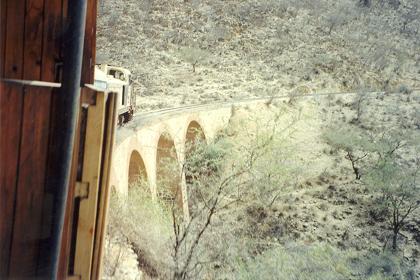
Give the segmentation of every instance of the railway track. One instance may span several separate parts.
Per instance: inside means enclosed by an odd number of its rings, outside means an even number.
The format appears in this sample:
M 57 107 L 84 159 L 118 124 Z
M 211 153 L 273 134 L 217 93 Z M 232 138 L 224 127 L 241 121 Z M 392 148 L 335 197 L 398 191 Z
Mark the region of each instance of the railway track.
M 210 111 L 216 109 L 225 108 L 234 106 L 259 103 L 291 98 L 286 93 L 285 95 L 244 98 L 226 101 L 222 101 L 204 104 L 197 104 L 178 107 L 161 109 L 144 113 L 139 113 L 135 114 L 131 122 L 117 129 L 117 142 L 121 141 L 137 130 L 140 129 L 146 125 L 160 121 L 160 120 L 169 118 L 180 113 L 191 113 L 205 110 Z M 326 96 L 336 96 L 355 95 L 359 92 L 328 92 L 326 93 L 313 93 L 294 95 L 294 98 L 314 98 Z M 372 91 L 370 92 L 366 92 L 367 95 L 373 97 L 379 94 L 385 94 L 385 91 Z M 416 88 L 412 91 L 418 93 L 420 92 L 420 88 Z M 391 92 L 390 94 L 402 94 L 398 92 Z

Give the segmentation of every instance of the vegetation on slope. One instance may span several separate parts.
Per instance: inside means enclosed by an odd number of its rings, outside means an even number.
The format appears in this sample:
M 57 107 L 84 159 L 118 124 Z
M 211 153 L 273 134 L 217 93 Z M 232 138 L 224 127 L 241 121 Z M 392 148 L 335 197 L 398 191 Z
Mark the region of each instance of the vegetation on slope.
M 416 279 L 419 275 L 420 212 L 418 176 L 419 140 L 418 123 L 413 116 L 419 109 L 420 103 L 408 101 L 405 95 L 372 95 L 363 101 L 369 104 L 364 108 L 359 121 L 355 124 L 357 96 L 327 97 L 298 100 L 292 104 L 276 100 L 251 108 L 236 108 L 226 131 L 207 144 L 197 144 L 187 158 L 184 167 L 188 181 L 191 216 L 187 223 L 177 216 L 176 205 L 164 200 L 153 203 L 146 187 L 133 186 L 131 196 L 119 207 L 127 207 L 128 214 L 114 216 L 118 231 L 111 231 L 110 238 L 133 231 L 132 237 L 125 237 L 137 255 L 139 268 L 145 277 L 165 279 L 254 279 L 258 275 L 260 279 Z M 356 164 L 359 176 L 355 172 L 351 158 L 361 157 Z M 150 210 L 138 207 L 158 207 L 157 217 Z M 115 258 L 107 264 L 112 267 L 119 262 Z M 409 100 L 419 100 L 420 95 L 412 95 Z M 123 271 L 124 264 L 120 262 L 117 266 Z M 164 233 L 154 231 L 165 227 Z M 395 103 L 400 110 L 392 110 Z
M 185 222 L 170 199 L 153 201 L 143 181 L 132 187 L 128 199 L 115 198 L 112 206 L 106 258 L 106 278 L 135 278 L 142 273 L 142 278 L 161 279 L 415 279 L 420 277 L 419 149 L 420 97 L 412 88 L 419 88 L 420 60 L 420 9 L 418 0 L 318 0 L 314 1 L 200 0 L 102 0 L 99 11 L 98 42 L 98 61 L 128 67 L 134 74 L 138 109 L 142 111 L 185 104 L 204 103 L 253 96 L 277 96 L 288 94 L 288 103 L 272 99 L 260 108 L 232 110 L 232 119 L 226 131 L 206 144 L 202 143 L 194 148 L 184 164 L 188 185 L 191 219 Z M 323 97 L 312 95 L 302 101 L 298 94 L 355 91 L 355 96 Z M 177 172 L 177 166 L 167 165 L 168 172 Z M 382 94 L 368 95 L 369 90 L 381 90 Z M 165 181 L 158 185 L 159 192 L 165 189 Z
M 102 0 L 99 9 L 98 36 L 98 59 L 103 62 L 121 65 L 133 71 L 139 109 L 144 110 L 187 104 L 201 103 L 250 96 L 278 95 L 293 90 L 308 92 L 351 91 L 360 88 L 394 90 L 402 84 L 409 88 L 418 87 L 420 45 L 419 40 L 420 21 L 419 2 L 415 0 L 371 0 L 367 1 L 351 0 L 307 0 L 303 1 L 269 0 L 264 1 L 250 0 L 193 0 L 187 1 L 165 0 Z

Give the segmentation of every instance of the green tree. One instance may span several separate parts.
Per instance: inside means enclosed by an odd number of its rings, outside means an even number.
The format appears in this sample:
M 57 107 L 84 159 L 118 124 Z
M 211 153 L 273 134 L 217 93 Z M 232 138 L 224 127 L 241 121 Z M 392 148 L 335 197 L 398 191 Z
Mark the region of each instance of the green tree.
M 420 157 L 417 158 L 414 165 L 410 166 L 402 166 L 397 161 L 389 157 L 380 162 L 368 175 L 366 179 L 367 184 L 374 190 L 379 192 L 380 196 L 380 206 L 388 215 L 388 222 L 392 230 L 392 249 L 397 251 L 397 242 L 399 233 L 406 223 L 409 218 L 420 206 L 420 187 L 419 182 L 420 176 Z
M 196 71 L 196 66 L 200 63 L 204 63 L 209 56 L 209 53 L 206 51 L 196 47 L 184 47 L 180 49 L 180 57 L 192 66 L 192 72 L 195 73 Z
M 345 159 L 350 161 L 356 180 L 360 180 L 362 176 L 361 165 L 360 166 L 361 161 L 367 157 L 372 150 L 371 146 L 371 142 L 368 136 L 361 129 L 350 125 L 340 126 L 333 126 L 326 129 L 323 134 L 323 137 L 326 142 L 334 148 L 345 152 Z

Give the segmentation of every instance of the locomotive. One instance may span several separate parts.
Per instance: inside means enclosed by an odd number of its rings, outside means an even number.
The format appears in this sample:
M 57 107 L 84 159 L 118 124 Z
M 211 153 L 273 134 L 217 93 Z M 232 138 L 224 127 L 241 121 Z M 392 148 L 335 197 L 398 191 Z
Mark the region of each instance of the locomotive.
M 106 64 L 99 64 L 95 66 L 94 81 L 94 86 L 104 91 L 113 92 L 117 92 L 117 100 L 118 122 L 120 126 L 132 120 L 136 103 L 135 96 L 132 89 L 132 85 L 131 72 L 127 69 L 121 67 L 113 66 Z

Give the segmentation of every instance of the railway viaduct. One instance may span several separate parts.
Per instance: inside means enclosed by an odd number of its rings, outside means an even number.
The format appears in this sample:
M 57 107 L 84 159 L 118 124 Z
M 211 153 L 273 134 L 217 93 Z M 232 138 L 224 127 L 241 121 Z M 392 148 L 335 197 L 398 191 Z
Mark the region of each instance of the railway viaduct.
M 175 186 L 181 193 L 180 203 L 185 217 L 189 217 L 188 196 L 185 175 L 182 170 L 186 155 L 186 148 L 198 138 L 207 142 L 211 140 L 229 124 L 233 112 L 232 108 L 246 106 L 251 109 L 258 106 L 262 106 L 273 99 L 289 100 L 287 95 L 274 97 L 266 97 L 254 98 L 210 104 L 188 106 L 171 109 L 166 109 L 149 113 L 136 115 L 133 121 L 124 127 L 120 127 L 116 133 L 116 139 L 112 157 L 110 184 L 112 189 L 122 196 L 127 195 L 129 187 L 140 178 L 149 186 L 152 198 L 156 199 L 161 191 L 159 181 L 163 176 L 171 181 L 169 186 Z M 179 174 L 167 174 L 162 170 L 168 160 L 173 161 L 178 167 Z M 303 98 L 331 95 L 354 95 L 354 92 L 343 92 L 341 93 L 316 93 L 299 95 Z M 368 92 L 373 96 L 382 92 Z
M 175 186 L 180 192 L 180 203 L 185 216 L 188 217 L 188 199 L 185 176 L 182 172 L 182 168 L 186 155 L 186 150 L 197 138 L 205 142 L 210 141 L 222 130 L 228 125 L 232 112 L 232 105 L 224 103 L 207 106 L 193 106 L 159 111 L 135 116 L 134 120 L 126 126 L 118 129 L 113 154 L 110 183 L 112 189 L 121 195 L 126 195 L 130 186 L 140 178 L 147 182 L 154 200 L 161 191 L 158 187 L 164 187 L 158 184 L 159 179 L 166 179 L 171 181 L 169 185 Z M 169 174 L 162 169 L 167 161 L 172 161 L 179 169 L 178 174 Z

